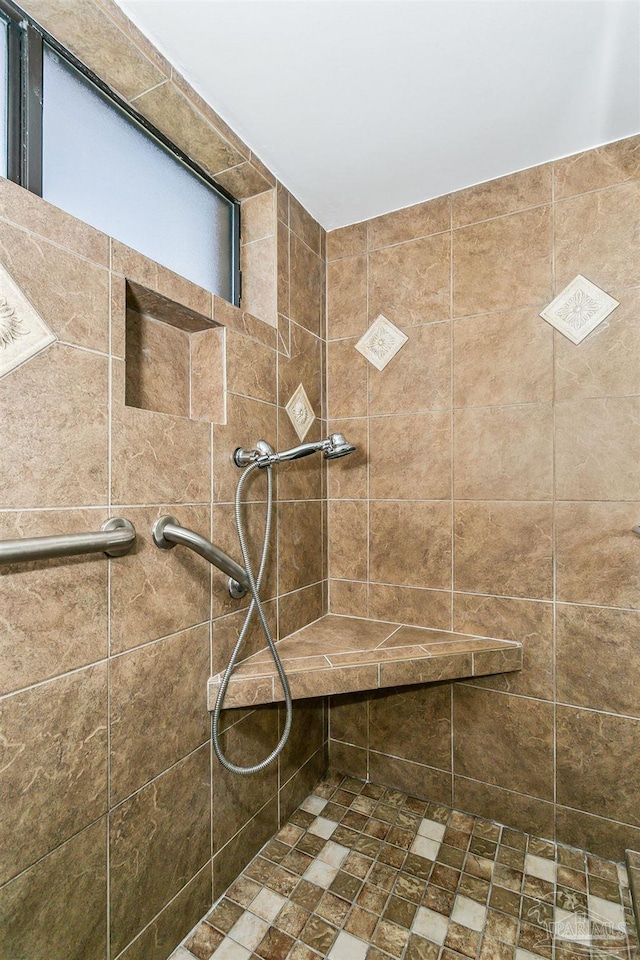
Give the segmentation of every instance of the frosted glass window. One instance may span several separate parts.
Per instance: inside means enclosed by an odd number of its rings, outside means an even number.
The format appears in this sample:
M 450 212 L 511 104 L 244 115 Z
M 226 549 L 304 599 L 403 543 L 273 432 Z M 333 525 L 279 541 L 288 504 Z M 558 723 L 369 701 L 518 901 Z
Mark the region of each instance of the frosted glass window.
M 165 148 L 55 51 L 45 45 L 43 71 L 43 198 L 196 283 L 231 301 L 233 296 L 234 217 L 232 204 Z
M 8 91 L 7 68 L 7 49 L 8 31 L 6 21 L 0 19 L 0 176 L 7 177 L 7 107 Z

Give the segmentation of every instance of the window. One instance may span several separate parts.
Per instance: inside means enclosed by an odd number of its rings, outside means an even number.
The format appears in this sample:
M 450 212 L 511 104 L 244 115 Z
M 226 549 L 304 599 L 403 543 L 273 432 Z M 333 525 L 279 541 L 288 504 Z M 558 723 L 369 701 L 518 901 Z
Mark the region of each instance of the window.
M 239 301 L 239 204 L 157 130 L 34 23 L 25 22 L 22 14 L 4 0 L 0 0 L 0 79 L 5 78 L 4 118 L 0 108 L 0 172 L 57 206 L 231 302 Z

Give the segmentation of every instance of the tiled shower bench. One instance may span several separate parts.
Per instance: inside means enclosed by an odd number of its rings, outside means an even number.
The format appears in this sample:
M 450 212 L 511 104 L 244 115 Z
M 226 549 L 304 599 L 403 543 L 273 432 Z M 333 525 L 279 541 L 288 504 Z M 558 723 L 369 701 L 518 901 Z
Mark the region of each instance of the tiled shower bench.
M 277 646 L 290 686 L 292 697 L 298 699 L 465 678 L 516 671 L 522 669 L 523 647 L 516 641 L 483 638 L 468 635 L 366 619 L 328 615 L 279 641 Z M 229 684 L 224 707 L 244 707 L 283 701 L 284 693 L 269 651 L 264 649 L 239 664 Z M 209 709 L 213 710 L 221 679 L 219 674 L 210 678 L 208 686 Z

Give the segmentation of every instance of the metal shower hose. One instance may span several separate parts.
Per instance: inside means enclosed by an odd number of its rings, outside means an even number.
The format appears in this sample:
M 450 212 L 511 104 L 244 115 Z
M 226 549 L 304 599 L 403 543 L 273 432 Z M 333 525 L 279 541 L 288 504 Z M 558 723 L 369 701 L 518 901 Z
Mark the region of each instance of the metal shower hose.
M 246 480 L 253 470 L 258 469 L 258 463 L 252 463 L 243 472 L 239 480 L 235 497 L 235 521 L 245 569 L 252 597 L 242 629 L 223 676 L 214 707 L 212 725 L 212 737 L 216 756 L 224 768 L 236 774 L 245 775 L 261 772 L 280 754 L 289 737 L 292 721 L 292 700 L 289 685 L 266 619 L 259 593 L 266 564 L 271 532 L 273 493 L 272 465 L 266 466 L 267 480 L 267 507 L 264 540 L 257 579 L 255 579 L 251 563 L 241 514 L 242 502 L 242 491 Z M 286 707 L 286 720 L 282 736 L 275 748 L 264 760 L 254 766 L 244 767 L 235 765 L 223 754 L 220 744 L 219 719 L 228 685 L 250 625 L 253 615 L 256 610 L 282 684 Z

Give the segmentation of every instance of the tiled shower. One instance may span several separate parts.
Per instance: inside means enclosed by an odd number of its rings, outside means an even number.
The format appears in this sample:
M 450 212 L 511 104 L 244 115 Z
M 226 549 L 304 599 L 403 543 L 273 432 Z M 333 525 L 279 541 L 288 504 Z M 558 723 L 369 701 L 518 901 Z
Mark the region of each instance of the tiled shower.
M 0 180 L 0 264 L 58 340 L 0 380 L 0 539 L 95 530 L 110 516 L 126 516 L 137 528 L 136 548 L 125 557 L 44 561 L 0 567 L 0 960 L 165 960 L 222 898 L 207 931 L 211 946 L 179 947 L 180 960 L 257 956 L 336 960 L 550 956 L 522 926 L 522 901 L 564 891 L 613 903 L 608 912 L 634 929 L 623 853 L 640 847 L 637 762 L 640 710 L 636 641 L 640 624 L 639 542 L 630 531 L 640 520 L 640 139 L 636 137 L 327 233 L 109 0 L 79 0 L 70 19 L 64 2 L 24 1 L 28 12 L 243 203 L 241 310 L 9 182 Z M 263 592 L 271 630 L 280 639 L 329 614 L 521 642 L 525 667 L 503 675 L 295 700 L 291 739 L 276 763 L 248 780 L 225 772 L 212 755 L 206 681 L 228 662 L 248 602 L 230 599 L 224 577 L 192 553 L 156 550 L 150 532 L 156 517 L 170 513 L 235 556 L 233 449 L 265 436 L 281 449 L 300 442 L 287 406 L 301 385 L 314 415 L 306 440 L 341 431 L 358 447 L 356 454 L 327 465 L 317 456 L 278 467 L 273 551 Z M 579 274 L 620 303 L 578 346 L 553 329 L 539 314 Z M 258 763 L 282 733 L 285 709 L 279 704 L 225 711 L 222 744 L 237 763 Z M 382 370 L 355 347 L 380 315 L 394 327 L 378 338 L 400 347 Z M 256 477 L 248 492 L 247 523 L 258 541 L 264 525 L 264 478 Z M 251 930 L 277 931 L 249 947 L 230 931 L 245 913 Z M 633 937 L 607 948 L 631 958 Z M 257 628 L 249 637 L 248 655 L 264 646 Z

